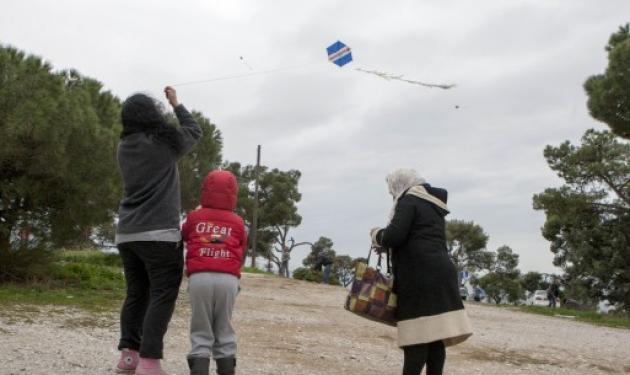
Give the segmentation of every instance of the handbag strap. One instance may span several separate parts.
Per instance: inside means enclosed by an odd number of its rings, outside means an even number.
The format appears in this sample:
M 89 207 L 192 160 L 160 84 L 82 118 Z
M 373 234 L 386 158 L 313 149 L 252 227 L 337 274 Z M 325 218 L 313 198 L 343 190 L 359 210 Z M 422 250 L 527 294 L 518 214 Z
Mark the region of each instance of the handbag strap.
M 387 273 L 391 275 L 392 271 L 392 265 L 390 255 L 390 248 L 385 251 L 386 255 L 386 261 Z M 376 268 L 380 270 L 382 267 L 382 252 L 379 252 L 378 255 Z M 367 265 L 369 266 L 371 255 L 375 247 L 371 246 L 369 250 L 368 255 L 366 261 Z
M 373 251 L 376 247 L 372 246 L 369 249 L 368 255 L 366 261 L 366 262 L 369 267 L 371 255 Z M 380 270 L 381 266 L 381 260 L 382 256 L 380 252 L 378 254 L 377 266 Z

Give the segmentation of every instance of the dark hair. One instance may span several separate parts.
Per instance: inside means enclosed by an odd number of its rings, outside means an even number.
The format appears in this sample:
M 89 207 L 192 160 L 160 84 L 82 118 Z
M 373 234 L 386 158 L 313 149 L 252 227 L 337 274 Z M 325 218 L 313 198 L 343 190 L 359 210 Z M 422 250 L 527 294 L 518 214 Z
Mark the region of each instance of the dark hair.
M 159 102 L 147 95 L 138 93 L 131 96 L 126 99 L 122 107 L 121 116 L 123 127 L 120 138 L 122 139 L 132 134 L 138 133 L 142 132 L 169 146 L 179 153 L 182 147 L 181 136 L 177 129 L 166 121 L 163 111 Z

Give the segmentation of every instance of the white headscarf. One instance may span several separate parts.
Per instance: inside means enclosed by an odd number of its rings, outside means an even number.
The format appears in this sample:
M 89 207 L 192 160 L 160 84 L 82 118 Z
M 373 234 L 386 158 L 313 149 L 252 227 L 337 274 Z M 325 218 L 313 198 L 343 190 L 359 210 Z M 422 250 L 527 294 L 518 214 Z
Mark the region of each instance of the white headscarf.
M 395 170 L 388 175 L 386 179 L 390 193 L 394 199 L 394 203 L 389 216 L 390 222 L 393 217 L 398 199 L 405 191 L 414 186 L 417 186 L 426 183 L 425 179 L 420 176 L 416 170 L 412 169 L 401 168 Z

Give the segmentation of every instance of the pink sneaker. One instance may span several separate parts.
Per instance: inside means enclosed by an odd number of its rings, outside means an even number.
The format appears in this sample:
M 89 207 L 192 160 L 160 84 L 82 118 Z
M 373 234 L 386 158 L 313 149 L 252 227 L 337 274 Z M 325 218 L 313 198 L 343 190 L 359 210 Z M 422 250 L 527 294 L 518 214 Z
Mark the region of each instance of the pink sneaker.
M 160 360 L 158 359 L 144 358 L 140 358 L 134 375 L 169 375 L 164 371 L 163 371 L 161 367 Z
M 116 368 L 116 372 L 122 374 L 133 374 L 133 373 L 138 365 L 139 360 L 139 356 L 138 351 L 129 349 L 122 349 L 120 357 L 118 364 Z

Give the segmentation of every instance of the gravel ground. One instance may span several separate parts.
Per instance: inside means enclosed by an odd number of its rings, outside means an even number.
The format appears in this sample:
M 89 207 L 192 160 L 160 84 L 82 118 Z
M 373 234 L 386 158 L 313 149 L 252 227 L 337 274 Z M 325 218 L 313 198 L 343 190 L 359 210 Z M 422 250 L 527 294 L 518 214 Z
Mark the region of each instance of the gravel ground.
M 247 274 L 242 279 L 242 291 L 238 298 L 235 314 L 235 325 L 239 338 L 238 374 L 393 374 L 400 374 L 402 353 L 396 346 L 396 329 L 365 320 L 343 310 L 342 306 L 346 292 L 341 288 L 259 275 Z M 445 374 L 630 374 L 630 330 L 597 327 L 569 320 L 529 314 L 469 303 L 467 309 L 474 325 L 475 335 L 465 343 L 447 350 Z M 0 374 L 12 375 L 112 374 L 117 355 L 115 348 L 118 333 L 117 312 L 94 315 L 84 311 L 51 306 L 29 306 L 4 307 L 0 311 Z M 189 347 L 187 330 L 189 317 L 187 296 L 183 290 L 166 338 L 165 367 L 170 374 L 188 374 L 184 357 Z

